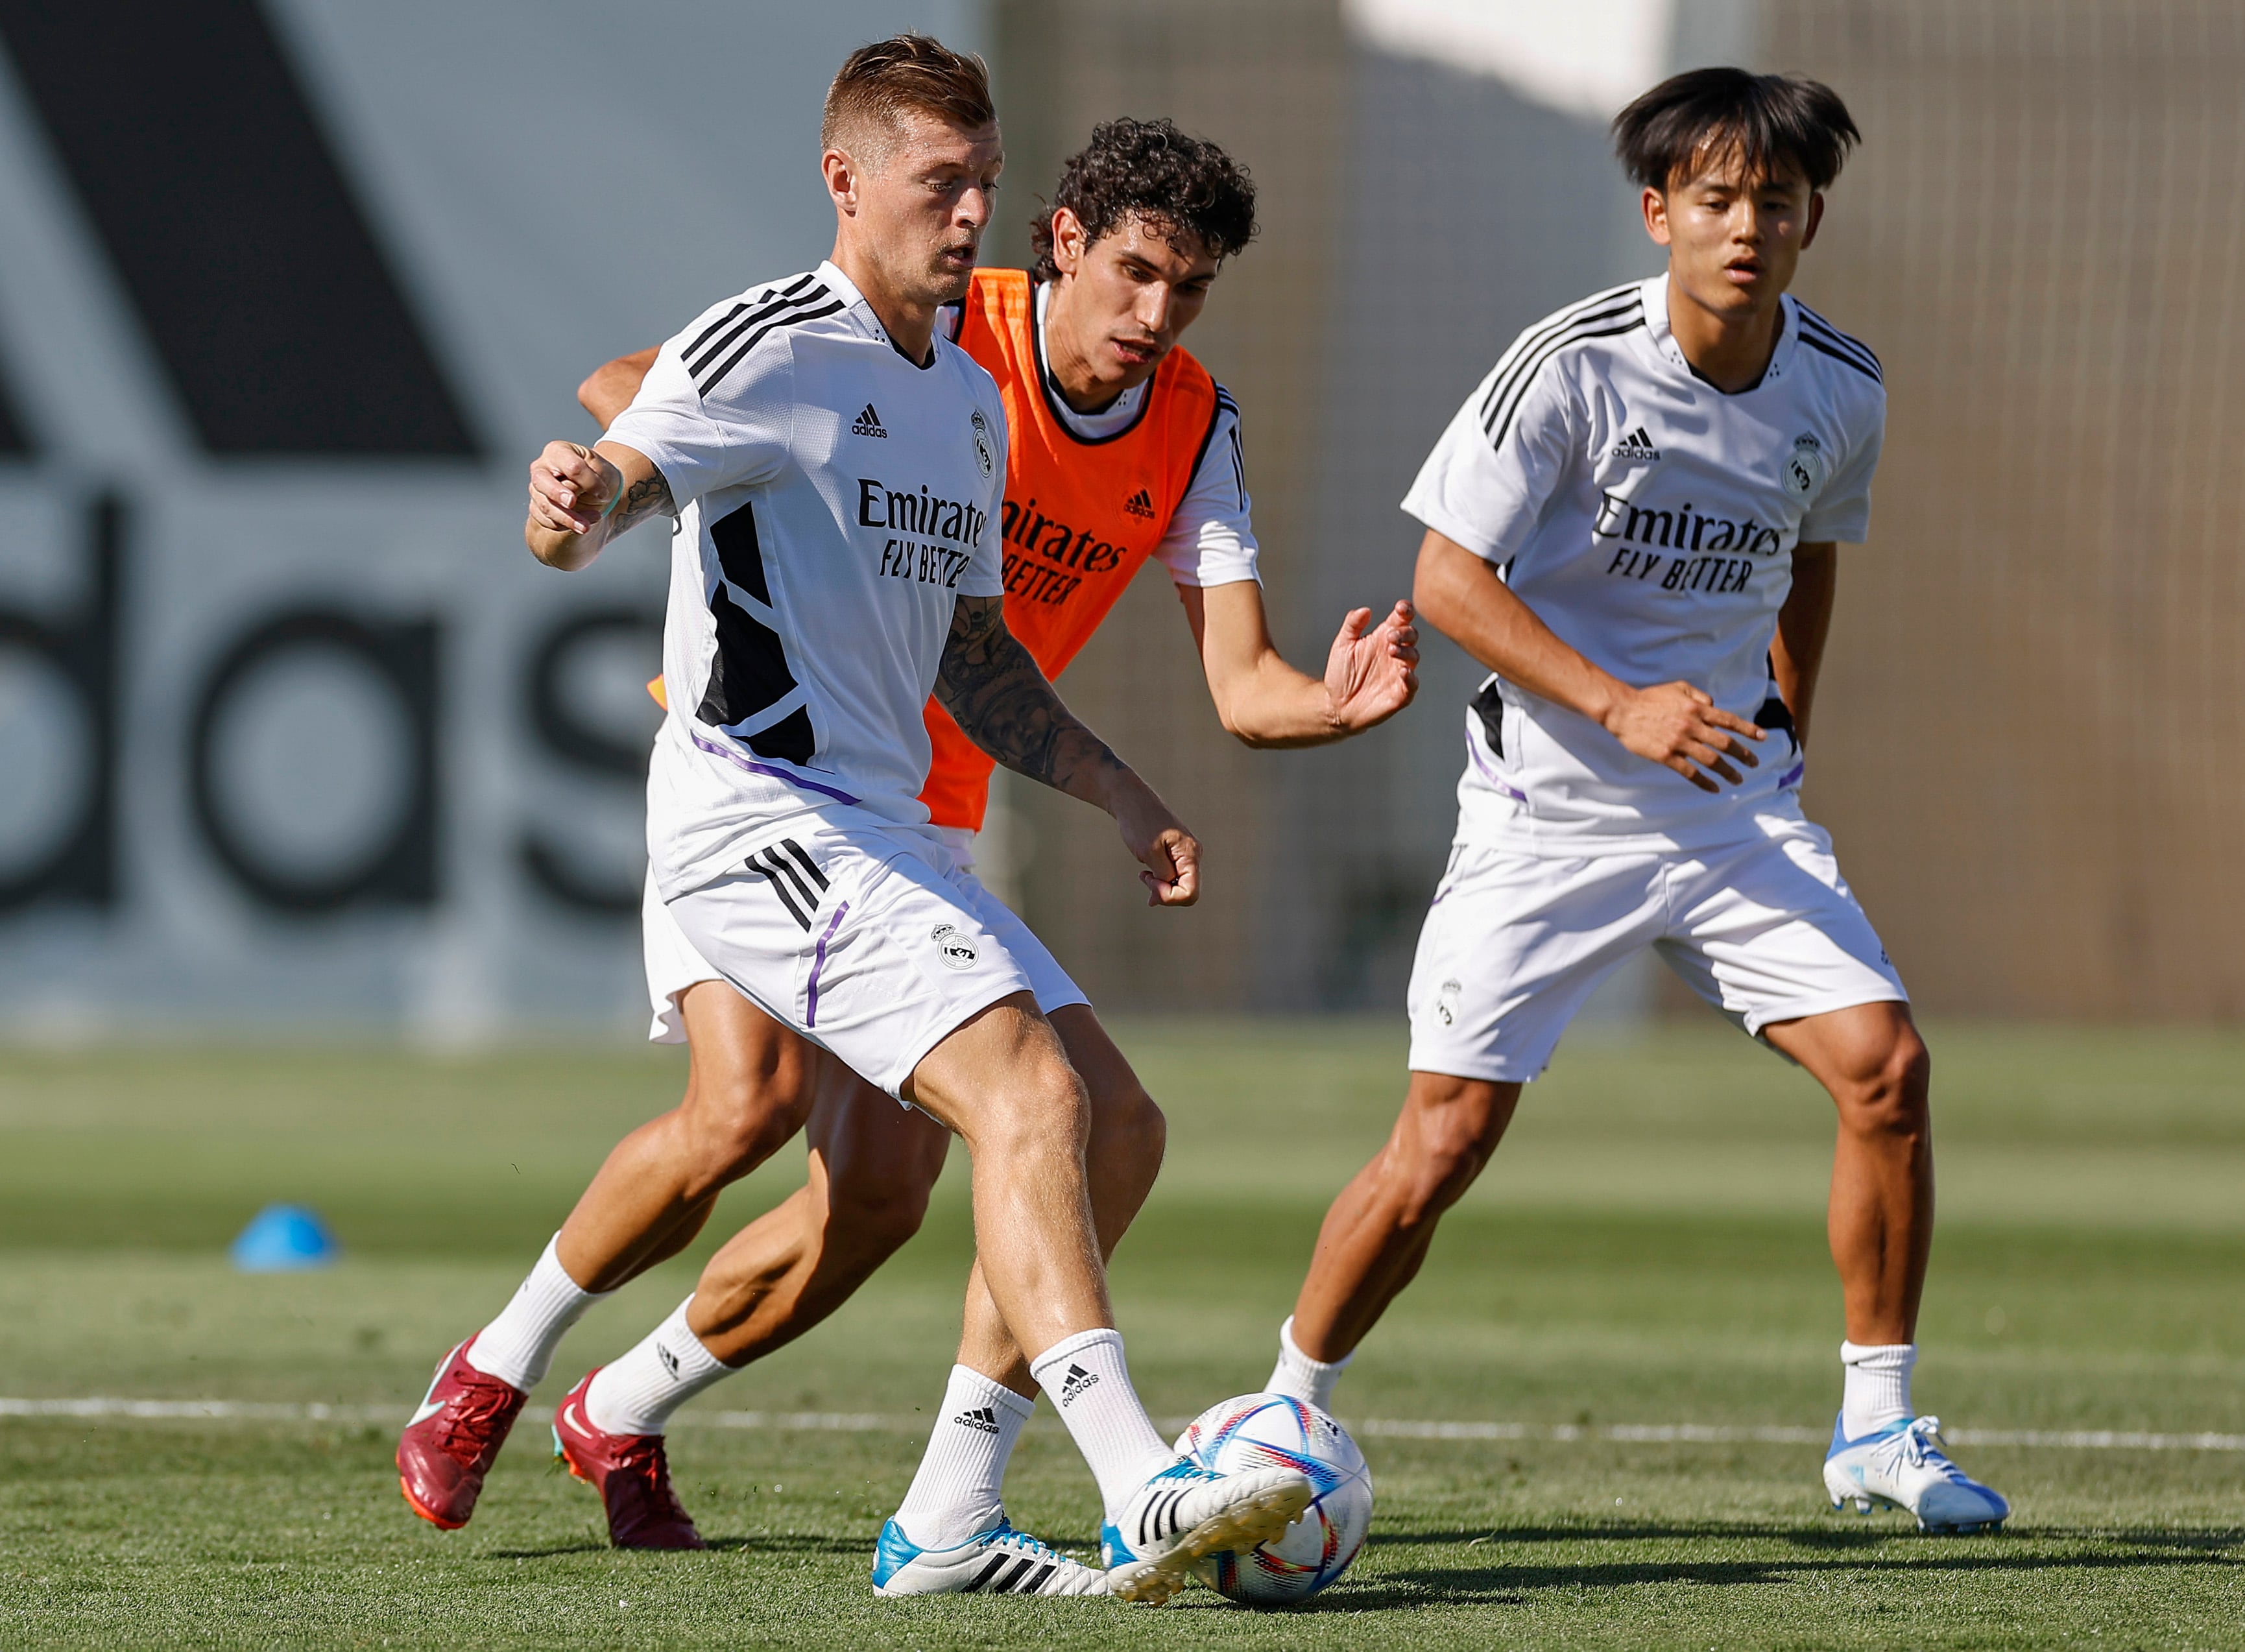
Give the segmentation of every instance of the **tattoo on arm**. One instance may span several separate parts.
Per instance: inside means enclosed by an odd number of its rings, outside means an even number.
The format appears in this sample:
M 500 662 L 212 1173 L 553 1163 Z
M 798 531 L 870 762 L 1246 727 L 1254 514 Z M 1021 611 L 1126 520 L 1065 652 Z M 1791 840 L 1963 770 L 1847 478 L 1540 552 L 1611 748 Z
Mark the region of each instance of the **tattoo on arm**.
M 1092 801 L 1091 782 L 1101 775 L 1124 771 L 1125 767 L 1102 741 L 1070 713 L 1028 651 L 1004 626 L 1000 598 L 963 596 L 958 599 L 935 689 L 937 699 L 975 743 L 1005 767 L 1074 796 Z
M 651 516 L 660 514 L 675 517 L 677 513 L 666 481 L 658 471 L 630 485 L 611 516 L 608 538 L 617 538 Z

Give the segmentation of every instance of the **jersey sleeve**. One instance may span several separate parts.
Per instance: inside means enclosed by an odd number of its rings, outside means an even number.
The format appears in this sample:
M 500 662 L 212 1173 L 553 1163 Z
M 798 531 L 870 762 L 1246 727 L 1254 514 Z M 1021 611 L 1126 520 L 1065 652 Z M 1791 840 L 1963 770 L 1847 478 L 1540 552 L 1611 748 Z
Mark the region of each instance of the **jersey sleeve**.
M 1438 440 L 1402 502 L 1401 508 L 1421 524 L 1489 561 L 1502 563 L 1516 553 L 1560 484 L 1577 421 L 1571 385 L 1558 362 L 1544 362 L 1523 387 L 1506 383 L 1520 347 L 1516 346 L 1465 402 Z
M 1866 539 L 1870 515 L 1870 493 L 1873 477 L 1882 450 L 1885 403 L 1882 389 L 1828 484 L 1801 521 L 1797 539 L 1808 543 L 1836 541 L 1859 545 Z
M 1217 410 L 1191 480 L 1154 553 L 1178 586 L 1202 587 L 1258 579 L 1258 546 L 1251 525 L 1251 501 L 1245 486 L 1238 409 L 1229 394 L 1219 386 Z
M 602 438 L 627 446 L 645 456 L 660 471 L 677 505 L 725 488 L 766 482 L 779 473 L 786 463 L 793 419 L 793 366 L 791 344 L 783 328 L 736 364 L 705 396 L 688 370 L 675 338 L 663 345 L 632 403 L 613 423 Z

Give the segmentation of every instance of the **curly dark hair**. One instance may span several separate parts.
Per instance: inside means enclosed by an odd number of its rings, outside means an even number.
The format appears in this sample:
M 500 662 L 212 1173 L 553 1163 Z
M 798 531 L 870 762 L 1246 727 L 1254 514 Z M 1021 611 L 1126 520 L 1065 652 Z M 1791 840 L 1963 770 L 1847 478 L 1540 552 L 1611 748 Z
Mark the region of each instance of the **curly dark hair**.
M 1031 223 L 1035 278 L 1049 281 L 1059 273 L 1053 256 L 1052 213 L 1063 206 L 1074 213 L 1094 244 L 1136 215 L 1169 239 L 1188 234 L 1219 261 L 1244 249 L 1257 233 L 1254 185 L 1247 172 L 1217 145 L 1186 134 L 1170 120 L 1122 118 L 1095 125 L 1089 145 L 1065 161 L 1053 200 Z

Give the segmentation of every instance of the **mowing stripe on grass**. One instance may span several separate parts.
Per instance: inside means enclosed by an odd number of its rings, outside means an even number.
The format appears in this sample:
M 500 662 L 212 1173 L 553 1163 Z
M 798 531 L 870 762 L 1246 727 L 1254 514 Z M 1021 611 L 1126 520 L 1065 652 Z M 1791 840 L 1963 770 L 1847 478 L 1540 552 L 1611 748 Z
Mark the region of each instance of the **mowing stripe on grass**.
M 1828 1442 L 1828 1431 L 1790 1426 L 1732 1426 L 1691 1425 L 1542 1425 L 1482 1421 L 1427 1421 L 1373 1418 L 1354 1423 L 1352 1432 L 1367 1438 L 1501 1441 L 1819 1445 Z M 89 1397 L 72 1398 L 0 1398 L 0 1417 L 338 1422 L 399 1425 L 404 1418 L 397 1406 Z M 1943 1431 L 1943 1439 L 1957 1445 L 2047 1449 L 2245 1452 L 2245 1434 L 2112 1431 L 2035 1431 L 1963 1429 Z M 782 1432 L 916 1432 L 925 1419 L 899 1414 L 726 1411 L 683 1412 L 675 1419 L 676 1425 Z M 526 1422 L 551 1422 L 552 1409 L 532 1406 L 521 1414 Z M 1164 1429 L 1182 1429 L 1187 1418 L 1160 1419 Z

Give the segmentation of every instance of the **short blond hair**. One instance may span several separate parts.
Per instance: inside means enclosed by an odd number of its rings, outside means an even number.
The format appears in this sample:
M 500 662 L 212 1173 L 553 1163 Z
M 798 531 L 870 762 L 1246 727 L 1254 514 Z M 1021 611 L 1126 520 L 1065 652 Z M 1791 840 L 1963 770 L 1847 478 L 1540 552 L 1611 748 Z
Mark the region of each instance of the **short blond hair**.
M 847 150 L 855 133 L 870 128 L 881 134 L 870 145 L 877 152 L 857 157 L 867 166 L 878 166 L 902 116 L 910 112 L 933 116 L 964 131 L 977 131 L 997 123 L 986 63 L 978 56 L 956 52 L 928 35 L 909 32 L 859 47 L 849 56 L 830 85 L 824 109 L 822 143 L 825 148 Z

